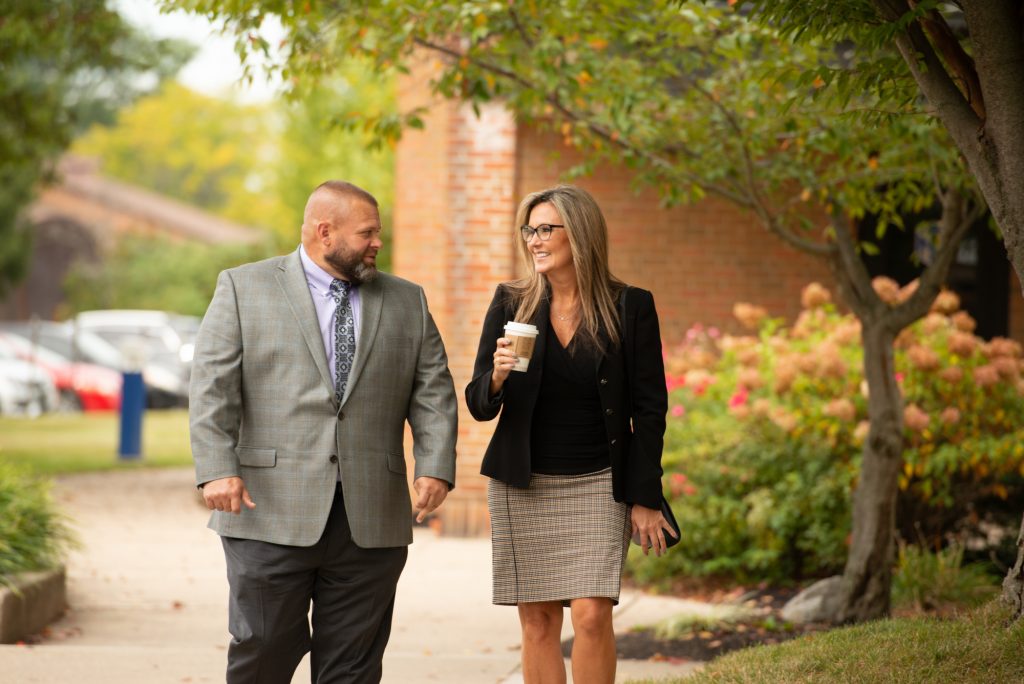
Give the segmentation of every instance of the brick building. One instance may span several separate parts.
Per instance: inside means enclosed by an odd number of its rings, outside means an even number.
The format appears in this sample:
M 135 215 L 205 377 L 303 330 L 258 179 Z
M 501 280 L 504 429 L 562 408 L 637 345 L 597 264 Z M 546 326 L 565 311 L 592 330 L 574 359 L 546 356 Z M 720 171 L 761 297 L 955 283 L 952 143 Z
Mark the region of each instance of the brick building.
M 519 236 L 512 225 L 517 204 L 524 194 L 553 185 L 579 158 L 557 138 L 521 125 L 500 105 L 483 106 L 479 119 L 469 107 L 452 102 L 429 101 L 424 72 L 404 80 L 399 97 L 401 109 L 430 104 L 424 131 L 408 131 L 398 146 L 393 234 L 394 272 L 424 285 L 446 345 L 460 403 L 458 486 L 444 506 L 442 528 L 450 534 L 478 534 L 486 530 L 485 479 L 478 475 L 480 460 L 495 424 L 475 422 L 466 410 L 462 393 L 471 375 L 483 318 L 497 284 L 522 273 L 514 245 Z M 752 216 L 713 198 L 691 206 L 661 209 L 654 191 L 632 192 L 628 170 L 605 167 L 577 183 L 595 196 L 606 217 L 610 232 L 610 259 L 613 272 L 625 281 L 653 291 L 666 344 L 677 343 L 692 323 L 701 322 L 736 331 L 731 312 L 734 302 L 745 301 L 766 307 L 771 314 L 792 320 L 798 311 L 800 289 L 813 279 L 832 287 L 833 282 L 823 261 L 792 249 L 765 231 Z M 1008 294 L 995 312 L 1015 338 L 1024 340 L 1024 305 L 1016 279 L 1004 268 L 994 290 Z M 966 297 L 993 297 L 992 288 Z M 974 264 L 973 272 L 985 273 L 984 265 Z

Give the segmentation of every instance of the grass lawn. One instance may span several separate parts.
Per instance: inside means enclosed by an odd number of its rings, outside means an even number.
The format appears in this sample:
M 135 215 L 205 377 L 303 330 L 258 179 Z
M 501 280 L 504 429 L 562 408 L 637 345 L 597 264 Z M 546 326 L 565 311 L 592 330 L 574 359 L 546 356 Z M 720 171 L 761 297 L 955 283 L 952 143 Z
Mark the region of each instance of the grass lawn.
M 178 466 L 192 464 L 189 442 L 187 410 L 146 411 L 143 420 L 143 456 L 135 461 L 119 461 L 117 455 L 119 436 L 119 413 L 100 413 L 50 414 L 35 419 L 19 418 L 0 418 L 0 461 L 26 467 L 39 474 L 56 474 L 125 468 Z
M 661 684 L 777 684 L 841 683 L 846 684 L 907 684 L 942 683 L 999 684 L 1024 681 L 1024 622 L 1007 627 L 1008 609 L 994 601 L 953 619 L 925 618 L 892 619 L 824 632 L 774 646 L 762 646 L 736 652 L 711 662 L 701 673 L 682 679 L 660 680 Z

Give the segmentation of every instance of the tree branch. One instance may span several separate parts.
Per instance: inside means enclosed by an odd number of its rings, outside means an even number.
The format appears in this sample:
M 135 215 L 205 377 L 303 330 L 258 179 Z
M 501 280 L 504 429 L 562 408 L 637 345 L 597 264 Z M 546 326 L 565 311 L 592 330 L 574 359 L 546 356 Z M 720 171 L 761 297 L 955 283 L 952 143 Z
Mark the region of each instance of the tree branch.
M 921 91 L 936 110 L 939 117 L 945 124 L 961 150 L 965 153 L 975 145 L 977 133 L 982 125 L 982 121 L 973 110 L 949 74 L 917 22 L 910 22 L 903 32 L 897 34 L 895 38 L 897 47 L 908 66 Z M 873 0 L 874 4 L 885 19 L 892 22 L 898 21 L 911 10 L 905 0 Z
M 709 194 L 716 195 L 739 206 L 749 208 L 753 207 L 750 198 L 744 196 L 719 184 L 709 183 L 695 174 L 685 171 L 673 162 L 632 143 L 620 135 L 615 135 L 604 126 L 593 121 L 564 104 L 555 93 L 549 92 L 543 96 L 545 101 L 560 113 L 565 119 L 585 125 L 590 132 L 612 146 L 629 153 L 649 163 L 654 169 L 668 178 L 677 178 L 700 187 Z M 538 93 L 543 91 L 522 75 L 461 52 L 452 48 L 418 37 L 413 39 L 416 45 L 445 55 L 458 60 L 465 59 L 477 67 L 515 83 L 527 90 Z M 691 152 L 692 158 L 699 160 L 699 156 Z
M 987 117 L 978 73 L 973 59 L 963 48 L 944 18 L 937 9 L 931 9 L 920 18 L 923 29 L 931 39 L 931 43 L 942 56 L 945 62 L 956 74 L 961 84 L 963 93 L 969 105 L 982 121 Z M 920 0 L 908 0 L 911 8 L 915 8 Z
M 861 321 L 871 317 L 879 311 L 884 305 L 872 286 L 870 275 L 857 249 L 856 243 L 852 236 L 848 218 L 833 205 L 830 217 L 834 233 L 837 250 L 832 261 L 833 272 L 848 291 L 847 303 Z

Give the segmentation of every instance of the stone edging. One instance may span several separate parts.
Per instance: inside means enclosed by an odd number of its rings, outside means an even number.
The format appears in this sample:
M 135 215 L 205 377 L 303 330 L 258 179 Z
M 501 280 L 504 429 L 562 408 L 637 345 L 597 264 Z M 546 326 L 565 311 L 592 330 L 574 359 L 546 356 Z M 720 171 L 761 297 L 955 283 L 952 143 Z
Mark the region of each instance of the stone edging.
M 63 614 L 67 608 L 65 567 L 61 566 L 53 570 L 22 573 L 14 576 L 13 583 L 18 589 L 19 594 L 5 586 L 0 586 L 0 643 L 15 643 L 32 634 L 37 633 Z

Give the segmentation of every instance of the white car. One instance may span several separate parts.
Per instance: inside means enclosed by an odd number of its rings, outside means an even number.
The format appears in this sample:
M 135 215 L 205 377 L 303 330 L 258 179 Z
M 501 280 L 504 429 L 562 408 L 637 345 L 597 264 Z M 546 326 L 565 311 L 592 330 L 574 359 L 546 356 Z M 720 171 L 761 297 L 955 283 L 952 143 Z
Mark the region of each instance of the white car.
M 40 368 L 31 363 L 14 358 L 0 357 L 0 416 L 20 415 L 34 417 L 55 409 L 59 402 L 57 390 L 48 374 Z

